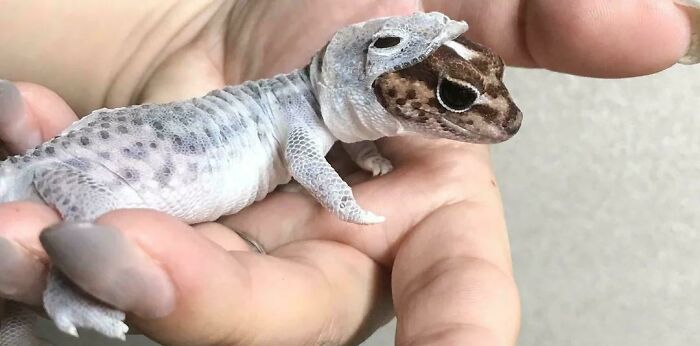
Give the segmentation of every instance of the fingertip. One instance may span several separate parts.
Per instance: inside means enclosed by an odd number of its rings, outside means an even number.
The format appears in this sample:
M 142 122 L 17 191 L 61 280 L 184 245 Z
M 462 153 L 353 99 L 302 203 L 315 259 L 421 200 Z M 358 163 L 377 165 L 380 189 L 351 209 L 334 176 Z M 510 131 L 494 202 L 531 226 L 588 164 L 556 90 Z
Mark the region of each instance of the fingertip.
M 38 84 L 23 82 L 17 82 L 15 83 L 23 98 L 27 109 L 28 116 L 32 117 L 35 122 L 37 127 L 40 128 L 44 141 L 57 135 L 74 122 L 78 120 L 77 115 L 62 97 L 50 89 Z
M 0 140 L 6 144 L 9 150 L 13 153 L 20 153 L 41 143 L 42 139 L 41 131 L 36 122 L 27 112 L 22 94 L 15 84 L 6 80 L 0 80 Z
M 628 77 L 654 73 L 665 69 L 673 65 L 686 53 L 690 39 L 690 21 L 685 12 L 671 1 L 614 1 L 600 0 L 565 2 L 554 0 L 529 1 L 524 15 L 527 23 L 525 35 L 530 53 L 539 66 L 552 70 L 595 77 Z
M 42 86 L 33 83 L 15 82 L 0 79 L 0 139 L 12 153 L 17 154 L 37 146 L 46 140 L 58 134 L 66 127 L 78 119 L 75 114 L 61 97 L 52 91 Z
M 84 290 L 105 302 L 123 310 L 130 311 L 144 318 L 158 318 L 168 315 L 175 307 L 175 288 L 167 272 L 162 269 L 160 265 L 124 236 L 121 231 L 109 226 L 90 223 L 63 222 L 53 226 L 41 233 L 41 243 L 51 257 L 53 264 Z

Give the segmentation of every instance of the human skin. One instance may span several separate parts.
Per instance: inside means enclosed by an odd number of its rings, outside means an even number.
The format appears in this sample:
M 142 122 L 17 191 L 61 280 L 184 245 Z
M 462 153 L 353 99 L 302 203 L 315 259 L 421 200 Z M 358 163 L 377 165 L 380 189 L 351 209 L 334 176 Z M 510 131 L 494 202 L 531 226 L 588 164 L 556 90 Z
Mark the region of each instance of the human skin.
M 344 223 L 329 215 L 311 197 L 296 193 L 276 193 L 235 215 L 216 222 L 190 226 L 164 214 L 142 210 L 115 211 L 96 221 L 112 228 L 86 233 L 71 229 L 50 229 L 50 241 L 70 252 L 84 252 L 91 260 L 79 264 L 65 258 L 50 258 L 66 267 L 97 267 L 73 278 L 86 291 L 129 312 L 129 324 L 164 344 L 356 344 L 396 314 L 398 323 L 396 342 L 401 345 L 514 345 L 519 330 L 519 302 L 499 192 L 491 169 L 487 147 L 438 140 L 396 138 L 380 140 L 380 149 L 395 164 L 395 172 L 372 180 L 334 152 L 331 159 L 351 183 L 360 205 L 388 218 L 384 225 L 362 226 Z M 686 13 L 670 1 L 547 0 L 515 1 L 471 0 L 381 1 L 363 0 L 195 1 L 124 1 L 111 4 L 100 1 L 45 2 L 27 0 L 0 2 L 0 77 L 14 81 L 22 97 L 0 97 L 0 138 L 9 152 L 17 153 L 55 135 L 77 117 L 98 108 L 182 99 L 245 80 L 262 78 L 303 66 L 337 28 L 372 17 L 405 14 L 420 8 L 439 11 L 470 23 L 470 37 L 497 50 L 509 64 L 601 77 L 622 77 L 653 73 L 671 66 L 687 49 L 691 27 Z M 0 263 L 15 263 L 0 269 L 0 296 L 38 305 L 48 260 L 37 235 L 60 219 L 50 208 L 25 201 L 0 206 L 0 250 Z M 175 300 L 163 299 L 153 285 L 113 288 L 102 280 L 133 276 L 126 271 L 161 272 L 176 292 Z M 232 229 L 246 232 L 268 250 L 268 256 L 256 255 Z

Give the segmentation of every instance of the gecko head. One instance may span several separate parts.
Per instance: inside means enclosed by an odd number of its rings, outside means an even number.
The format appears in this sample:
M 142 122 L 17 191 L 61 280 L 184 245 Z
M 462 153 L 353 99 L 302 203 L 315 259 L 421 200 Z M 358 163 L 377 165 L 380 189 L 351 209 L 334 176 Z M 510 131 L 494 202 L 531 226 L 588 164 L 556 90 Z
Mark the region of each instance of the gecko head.
M 406 123 L 406 127 L 416 132 L 473 143 L 496 143 L 509 139 L 519 130 L 523 114 L 514 103 L 502 81 L 504 66 L 502 59 L 489 49 L 460 36 L 444 43 L 420 62 L 411 66 L 382 74 L 373 83 L 374 93 L 378 101 L 388 113 Z
M 341 140 L 363 140 L 405 133 L 414 133 L 475 143 L 496 143 L 508 139 L 519 129 L 522 116 L 520 110 L 516 107 L 502 81 L 504 66 L 502 59 L 489 49 L 466 39 L 463 35 L 469 28 L 465 22 L 452 20 L 440 13 L 434 12 L 376 19 L 342 28 L 310 64 L 310 76 L 317 93 L 325 121 L 331 131 Z

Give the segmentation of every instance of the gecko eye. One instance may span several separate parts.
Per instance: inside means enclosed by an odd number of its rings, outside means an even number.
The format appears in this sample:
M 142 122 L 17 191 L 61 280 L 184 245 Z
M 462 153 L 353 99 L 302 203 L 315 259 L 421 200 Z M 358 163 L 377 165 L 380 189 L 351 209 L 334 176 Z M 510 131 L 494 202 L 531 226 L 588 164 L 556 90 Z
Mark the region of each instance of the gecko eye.
M 384 48 L 388 48 L 393 47 L 397 45 L 401 42 L 401 38 L 399 37 L 391 36 L 388 36 L 384 37 L 380 37 L 376 39 L 373 43 L 373 47 L 382 49 Z
M 444 78 L 438 82 L 438 99 L 442 106 L 453 112 L 463 112 L 469 110 L 479 96 L 477 90 L 470 86 L 460 84 Z

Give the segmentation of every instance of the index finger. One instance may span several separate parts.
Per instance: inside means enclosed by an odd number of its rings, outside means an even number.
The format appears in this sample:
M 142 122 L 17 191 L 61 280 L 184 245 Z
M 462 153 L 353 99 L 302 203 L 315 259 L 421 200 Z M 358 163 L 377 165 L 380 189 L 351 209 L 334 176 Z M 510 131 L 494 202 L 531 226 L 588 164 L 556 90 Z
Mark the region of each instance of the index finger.
M 484 0 L 463 0 L 459 1 L 425 0 L 426 10 L 439 10 L 456 19 L 466 19 L 472 26 L 468 35 L 495 49 L 510 64 L 522 66 L 541 67 L 557 71 L 596 77 L 626 77 L 654 73 L 675 64 L 688 50 L 691 39 L 691 22 L 685 9 L 669 0 L 610 1 L 606 0 L 577 0 L 571 1 L 549 0 L 494 1 Z

